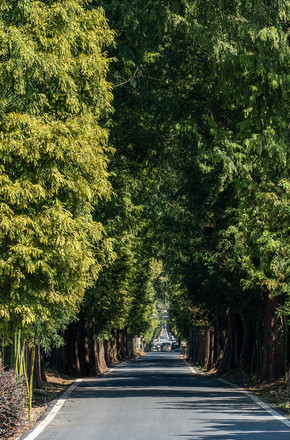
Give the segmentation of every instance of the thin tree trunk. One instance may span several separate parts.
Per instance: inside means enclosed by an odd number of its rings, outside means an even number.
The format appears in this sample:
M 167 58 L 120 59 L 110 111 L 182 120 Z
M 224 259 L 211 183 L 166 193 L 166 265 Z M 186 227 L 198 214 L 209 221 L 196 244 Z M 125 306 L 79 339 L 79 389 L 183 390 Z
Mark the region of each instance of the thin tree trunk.
M 279 378 L 285 375 L 285 333 L 284 324 L 282 318 L 277 315 L 278 299 L 277 297 L 271 298 L 267 297 L 265 301 L 265 325 L 264 342 L 263 359 L 261 375 L 262 380 L 273 379 Z
M 34 388 L 39 389 L 43 388 L 43 382 L 46 382 L 45 368 L 44 361 L 44 353 L 42 348 L 38 345 L 36 346 L 35 361 L 34 375 L 33 378 L 34 384 Z

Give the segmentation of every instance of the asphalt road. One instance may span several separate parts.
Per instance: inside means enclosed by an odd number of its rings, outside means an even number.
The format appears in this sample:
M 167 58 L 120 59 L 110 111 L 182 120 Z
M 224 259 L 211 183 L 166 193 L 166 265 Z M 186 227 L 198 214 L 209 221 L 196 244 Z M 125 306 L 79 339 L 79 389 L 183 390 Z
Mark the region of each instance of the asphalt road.
M 54 418 L 36 438 L 40 440 L 208 440 L 290 440 L 290 428 L 250 399 L 248 395 L 215 378 L 194 374 L 175 353 L 151 353 L 134 361 L 119 365 L 108 374 L 95 378 L 84 379 L 70 395 Z M 33 439 L 33 431 L 28 439 Z

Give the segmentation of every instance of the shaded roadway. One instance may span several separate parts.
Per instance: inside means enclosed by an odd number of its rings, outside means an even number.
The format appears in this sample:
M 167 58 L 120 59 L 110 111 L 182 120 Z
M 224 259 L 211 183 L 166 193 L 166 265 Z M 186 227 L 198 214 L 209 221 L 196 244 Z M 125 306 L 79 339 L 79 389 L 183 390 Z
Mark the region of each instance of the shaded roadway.
M 84 379 L 70 396 L 54 419 L 36 439 L 41 440 L 166 440 L 170 439 L 191 440 L 290 440 L 290 429 L 255 403 L 247 396 L 218 379 L 192 373 L 176 353 L 151 353 L 146 356 L 117 366 L 109 374 L 95 378 Z

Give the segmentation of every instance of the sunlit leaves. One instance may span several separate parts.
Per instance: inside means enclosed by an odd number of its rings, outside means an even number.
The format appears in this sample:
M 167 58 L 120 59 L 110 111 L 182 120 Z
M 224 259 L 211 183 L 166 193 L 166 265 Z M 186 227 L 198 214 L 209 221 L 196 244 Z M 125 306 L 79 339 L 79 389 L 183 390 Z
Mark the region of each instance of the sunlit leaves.
M 108 162 L 107 131 L 98 124 L 99 115 L 107 111 L 112 97 L 109 84 L 106 80 L 110 60 L 104 51 L 107 46 L 113 43 L 113 33 L 109 28 L 101 8 L 89 12 L 83 0 L 71 0 L 51 2 L 31 1 L 15 1 L 3 3 L 0 24 L 1 79 L 0 114 L 0 312 L 0 336 L 8 341 L 14 330 L 21 329 L 25 337 L 47 343 L 51 339 L 58 340 L 57 332 L 63 329 L 76 314 L 86 288 L 94 283 L 106 257 L 108 250 L 102 224 L 93 220 L 92 214 L 100 199 L 109 199 L 111 192 L 111 187 L 108 180 Z

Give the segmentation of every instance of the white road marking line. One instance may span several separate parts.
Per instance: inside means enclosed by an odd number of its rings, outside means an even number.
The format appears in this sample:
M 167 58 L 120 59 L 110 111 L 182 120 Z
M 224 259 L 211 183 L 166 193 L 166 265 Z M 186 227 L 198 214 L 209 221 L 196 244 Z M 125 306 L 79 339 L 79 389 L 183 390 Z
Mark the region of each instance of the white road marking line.
M 190 366 L 189 368 L 192 373 L 194 374 L 198 374 L 200 372 L 194 367 Z
M 246 395 L 263 409 L 270 414 L 276 419 L 287 426 L 288 427 L 290 427 L 290 420 L 288 419 L 277 411 L 272 408 L 271 407 L 249 391 L 245 389 L 238 387 L 234 384 L 223 379 L 218 378 L 218 380 L 229 385 L 236 390 Z M 199 371 L 193 367 L 189 366 L 190 370 L 195 374 L 199 374 Z
M 60 399 L 59 399 L 51 410 L 43 421 L 41 421 L 25 439 L 26 440 L 34 440 L 45 428 L 54 418 L 59 411 L 63 405 L 65 401 L 71 393 L 71 392 L 75 390 L 83 379 L 77 379 L 64 393 Z
M 191 373 L 196 374 L 200 374 L 200 372 L 197 368 L 190 365 L 189 364 L 186 358 L 185 360 L 182 356 L 181 354 L 179 358 L 179 359 L 183 360 L 184 363 L 186 367 L 188 367 L 191 372 Z
M 282 415 L 267 404 L 261 400 L 255 395 L 253 394 L 249 391 L 245 389 L 238 387 L 235 385 L 223 379 L 218 379 L 218 380 L 227 384 L 233 387 L 233 388 L 249 397 L 252 400 L 259 405 L 259 406 L 270 414 L 276 419 L 287 426 L 288 427 L 290 427 L 290 420 L 288 420 Z

